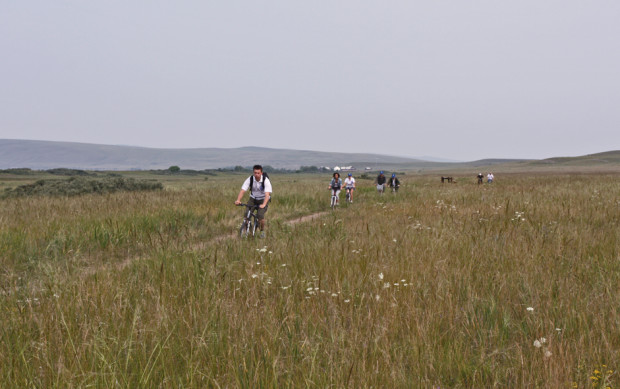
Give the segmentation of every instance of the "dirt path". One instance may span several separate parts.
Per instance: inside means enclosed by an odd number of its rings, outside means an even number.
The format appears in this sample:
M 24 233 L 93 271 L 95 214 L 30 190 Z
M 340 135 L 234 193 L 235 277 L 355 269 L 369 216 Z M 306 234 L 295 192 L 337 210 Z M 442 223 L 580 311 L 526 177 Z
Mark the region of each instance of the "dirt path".
M 122 262 L 107 266 L 93 266 L 86 268 L 83 274 L 86 276 L 92 275 L 106 268 L 113 268 L 116 270 L 122 270 L 132 263 L 144 259 L 140 256 L 126 258 L 126 259 Z M 186 251 L 200 251 L 205 249 L 208 244 L 221 242 L 230 239 L 236 239 L 239 233 L 235 232 L 233 233 L 216 236 L 206 241 L 193 244 L 188 247 Z M 294 226 L 298 224 L 308 222 L 319 218 L 330 213 L 325 211 L 302 216 L 298 218 L 288 220 L 284 222 L 285 225 L 290 226 Z
M 223 235 L 217 236 L 205 242 L 198 243 L 191 246 L 190 247 L 189 251 L 197 251 L 201 250 L 205 248 L 207 244 L 216 242 L 220 242 L 229 239 L 234 239 L 238 237 L 238 232 L 232 232 L 234 233 Z M 283 223 L 288 226 L 293 226 L 297 224 L 307 222 L 322 217 L 330 212 L 318 212 L 316 213 L 302 216 L 298 218 L 288 220 Z

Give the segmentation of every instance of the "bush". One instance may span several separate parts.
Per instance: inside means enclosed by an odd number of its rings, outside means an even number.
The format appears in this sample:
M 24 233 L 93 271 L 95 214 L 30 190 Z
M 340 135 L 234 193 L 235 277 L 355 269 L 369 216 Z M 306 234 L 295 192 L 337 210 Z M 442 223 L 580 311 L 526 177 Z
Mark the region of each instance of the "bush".
M 12 168 L 10 169 L 6 169 L 0 170 L 0 174 L 5 174 L 24 175 L 30 175 L 35 173 L 30 169 L 28 168 Z
M 160 182 L 152 180 L 139 180 L 119 177 L 98 179 L 90 179 L 73 177 L 65 180 L 39 180 L 31 184 L 22 185 L 12 189 L 6 189 L 2 197 L 7 198 L 11 197 L 13 198 L 29 196 L 74 196 L 92 193 L 97 193 L 102 194 L 120 191 L 143 191 L 160 190 L 164 188 Z
M 53 175 L 70 176 L 96 176 L 97 174 L 92 172 L 88 172 L 83 170 L 74 169 L 62 168 L 54 168 L 56 169 L 52 169 L 46 170 L 46 172 Z

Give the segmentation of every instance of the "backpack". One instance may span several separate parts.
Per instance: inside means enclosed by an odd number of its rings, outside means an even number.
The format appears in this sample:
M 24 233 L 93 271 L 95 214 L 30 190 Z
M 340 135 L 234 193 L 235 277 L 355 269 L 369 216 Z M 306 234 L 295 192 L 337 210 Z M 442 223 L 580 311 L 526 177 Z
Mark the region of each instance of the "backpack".
M 263 172 L 262 175 L 263 175 L 263 179 L 261 183 L 261 190 L 264 191 L 265 185 L 265 180 L 270 178 L 266 172 Z M 250 177 L 250 194 L 252 194 L 254 180 L 254 176 L 252 174 Z M 271 200 L 271 195 L 269 200 L 270 202 Z

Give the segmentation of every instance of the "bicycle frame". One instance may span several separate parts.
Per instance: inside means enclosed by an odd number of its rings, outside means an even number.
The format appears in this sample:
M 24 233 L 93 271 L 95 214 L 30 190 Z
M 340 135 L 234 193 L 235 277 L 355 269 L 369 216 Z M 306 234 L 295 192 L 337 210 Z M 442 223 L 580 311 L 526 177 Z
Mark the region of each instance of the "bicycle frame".
M 347 202 L 351 202 L 351 194 L 354 189 L 354 187 L 350 187 L 352 188 L 345 188 L 345 192 L 346 200 Z
M 332 193 L 331 202 L 331 208 L 334 209 L 338 204 L 338 197 L 336 194 L 337 190 L 335 189 L 331 189 Z
M 246 204 L 241 203 L 237 206 L 246 206 L 247 210 L 240 229 L 240 236 L 242 237 L 251 236 L 255 236 L 257 225 L 258 227 L 258 220 L 257 213 L 259 206 L 257 205 L 250 207 Z

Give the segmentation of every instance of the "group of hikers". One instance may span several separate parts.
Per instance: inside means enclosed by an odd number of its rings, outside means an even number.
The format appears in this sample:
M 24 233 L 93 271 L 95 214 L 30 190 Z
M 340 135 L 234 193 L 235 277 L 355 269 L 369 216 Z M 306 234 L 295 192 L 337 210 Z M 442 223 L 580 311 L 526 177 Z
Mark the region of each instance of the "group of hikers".
M 272 184 L 267 174 L 263 172 L 263 167 L 260 165 L 254 165 L 252 174 L 244 182 L 238 195 L 235 205 L 241 205 L 245 192 L 250 191 L 250 196 L 246 206 L 250 209 L 257 208 L 257 218 L 261 232 L 260 237 L 265 237 L 265 217 L 271 197 L 272 191 Z M 337 196 L 337 203 L 339 200 L 339 195 L 343 187 L 349 195 L 349 199 L 352 204 L 353 201 L 353 194 L 356 187 L 356 181 L 351 172 L 343 181 L 340 177 L 340 172 L 334 172 L 328 188 Z M 379 194 L 383 193 L 386 185 L 392 188 L 396 193 L 401 183 L 394 173 L 389 179 L 385 176 L 382 170 L 375 180 Z
M 328 187 L 336 197 L 336 204 L 339 204 L 339 196 L 343 186 L 349 197 L 349 202 L 353 203 L 353 194 L 356 187 L 355 179 L 353 178 L 352 173 L 348 173 L 348 177 L 345 178 L 344 182 L 340 177 L 340 173 L 334 171 L 333 177 Z M 381 195 L 384 192 L 386 185 L 392 188 L 396 193 L 401 183 L 394 172 L 389 180 L 386 178 L 383 171 L 381 171 L 374 182 L 377 186 L 377 190 Z
M 492 183 L 494 179 L 494 177 L 493 173 L 489 172 L 487 175 L 487 183 Z M 482 172 L 480 172 L 477 176 L 478 180 L 478 184 L 482 184 L 484 176 Z

